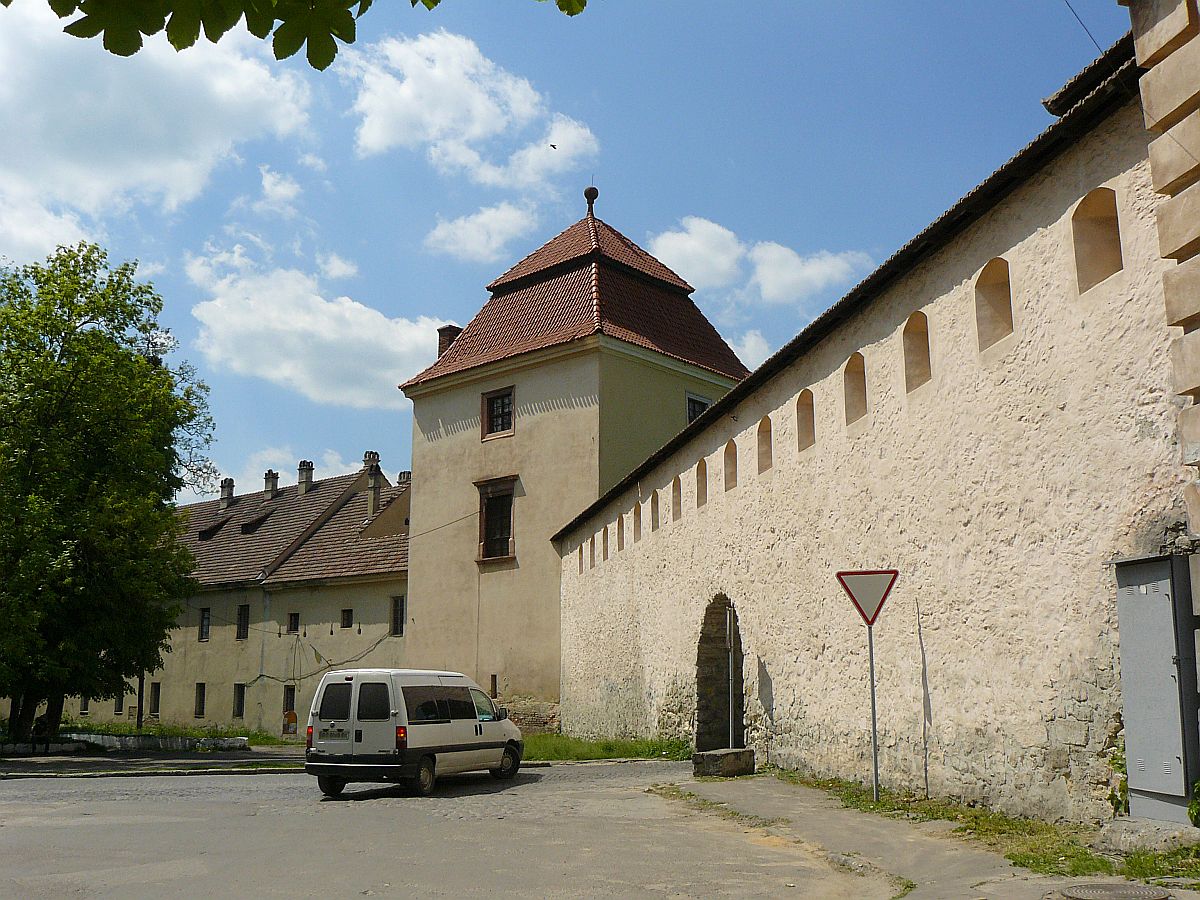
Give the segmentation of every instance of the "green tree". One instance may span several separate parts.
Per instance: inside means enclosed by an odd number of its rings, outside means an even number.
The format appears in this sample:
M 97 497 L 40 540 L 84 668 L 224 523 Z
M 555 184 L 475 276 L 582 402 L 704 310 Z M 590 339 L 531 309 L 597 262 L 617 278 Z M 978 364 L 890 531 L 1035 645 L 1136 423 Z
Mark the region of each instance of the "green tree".
M 110 267 L 105 252 L 93 244 L 60 248 L 43 263 L 0 269 L 0 695 L 14 699 L 13 732 L 27 738 L 38 703 L 48 701 L 52 728 L 56 728 L 64 696 L 113 697 L 126 690 L 125 679 L 161 667 L 169 632 L 194 585 L 189 575 L 194 561 L 177 539 L 183 524 L 173 505 L 176 492 L 187 484 L 210 485 L 215 472 L 204 454 L 212 436 L 204 386 L 186 364 L 171 368 L 164 359 L 174 343 L 156 324 L 163 302 L 150 285 L 135 280 L 136 262 Z
M 372 6 L 375 0 L 46 0 L 60 19 L 82 14 L 66 25 L 63 31 L 80 38 L 102 37 L 104 49 L 119 56 L 130 56 L 142 48 L 143 36 L 164 31 L 177 51 L 195 45 L 202 31 L 207 39 L 216 43 L 243 19 L 248 32 L 261 39 L 271 39 L 276 59 L 288 58 L 305 46 L 307 61 L 316 69 L 325 70 L 337 55 L 337 40 L 349 45 L 356 40 L 356 20 Z M 558 9 L 571 17 L 583 11 L 588 0 L 554 0 Z M 432 11 L 442 0 L 408 0 L 413 8 L 420 5 Z M 8 7 L 13 0 L 0 0 L 1 5 Z

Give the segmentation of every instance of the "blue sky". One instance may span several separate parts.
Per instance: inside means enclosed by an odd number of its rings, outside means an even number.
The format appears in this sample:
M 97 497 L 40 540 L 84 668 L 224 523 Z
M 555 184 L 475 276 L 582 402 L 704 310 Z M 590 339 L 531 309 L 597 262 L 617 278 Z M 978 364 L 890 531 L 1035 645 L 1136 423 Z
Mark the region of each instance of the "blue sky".
M 1052 121 L 1039 103 L 1098 54 L 1065 3 L 1048 0 L 817 3 L 806 0 L 753 4 L 696 0 L 597 0 L 575 19 L 533 0 L 447 0 L 432 13 L 399 0 L 378 2 L 360 22 L 358 43 L 322 74 L 298 60 L 276 63 L 259 42 L 239 35 L 177 55 L 158 38 L 132 59 L 111 58 L 96 43 L 64 36 L 42 0 L 17 0 L 0 14 L 0 117 L 7 130 L 0 154 L 0 258 L 23 263 L 83 237 L 101 242 L 114 260 L 137 258 L 167 303 L 163 318 L 209 385 L 217 429 L 212 458 L 242 491 L 257 490 L 268 465 L 292 482 L 298 458 L 315 459 L 320 476 L 356 467 L 365 449 L 378 449 L 390 474 L 409 465 L 411 411 L 395 385 L 433 360 L 439 323 L 466 323 L 486 299 L 485 283 L 584 214 L 582 189 L 595 178 L 599 216 L 663 259 L 698 288 L 694 299 L 753 367 Z M 1128 29 L 1127 11 L 1112 0 L 1072 0 L 1075 8 L 1104 48 Z

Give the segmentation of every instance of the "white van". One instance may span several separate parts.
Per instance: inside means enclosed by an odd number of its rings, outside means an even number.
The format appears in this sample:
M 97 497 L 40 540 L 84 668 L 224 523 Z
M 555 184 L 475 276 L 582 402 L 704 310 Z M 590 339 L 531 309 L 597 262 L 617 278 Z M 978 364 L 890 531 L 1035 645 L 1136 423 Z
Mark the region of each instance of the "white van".
M 413 793 L 427 797 L 433 791 L 437 775 L 486 770 L 499 779 L 511 779 L 519 769 L 523 748 L 522 733 L 475 682 L 461 673 L 402 669 L 348 669 L 326 672 L 318 686 L 308 720 L 305 772 L 317 776 L 320 790 L 329 797 L 338 796 L 349 782 L 398 782 L 408 785 Z

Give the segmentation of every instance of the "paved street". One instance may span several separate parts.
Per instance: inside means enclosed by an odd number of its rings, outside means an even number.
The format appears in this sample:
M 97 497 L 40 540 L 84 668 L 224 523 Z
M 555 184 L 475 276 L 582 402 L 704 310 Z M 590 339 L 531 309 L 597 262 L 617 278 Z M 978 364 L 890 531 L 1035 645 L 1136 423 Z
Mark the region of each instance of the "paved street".
M 885 898 L 896 892 L 892 882 L 877 873 L 857 874 L 834 866 L 820 849 L 646 793 L 650 784 L 688 779 L 690 764 L 647 762 L 530 768 L 509 784 L 474 775 L 443 779 L 434 798 L 414 799 L 391 787 L 351 786 L 341 801 L 323 800 L 312 777 L 298 775 L 157 777 L 60 780 L 0 781 L 0 897 L 392 896 L 793 896 L 835 898 Z

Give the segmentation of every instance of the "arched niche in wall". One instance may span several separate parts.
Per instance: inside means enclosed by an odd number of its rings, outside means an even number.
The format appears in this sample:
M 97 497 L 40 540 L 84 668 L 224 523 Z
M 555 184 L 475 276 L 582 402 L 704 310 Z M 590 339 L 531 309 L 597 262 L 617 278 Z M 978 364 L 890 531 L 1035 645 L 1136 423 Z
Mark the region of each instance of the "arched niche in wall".
M 867 393 L 864 356 L 860 353 L 855 351 L 847 361 L 844 371 L 844 384 L 845 418 L 847 426 L 865 416 L 867 412 Z
M 979 349 L 983 351 L 1014 331 L 1013 320 L 1012 295 L 1009 265 L 1005 259 L 998 257 L 988 262 L 977 276 L 975 290 L 975 309 Z
M 679 477 L 675 476 L 672 481 L 671 488 L 671 515 L 672 521 L 678 521 L 682 513 L 682 501 L 681 482 Z
M 602 560 L 608 560 L 609 556 L 609 529 L 608 525 L 604 525 L 602 532 Z
M 796 402 L 796 411 L 798 450 L 802 451 L 809 448 L 815 444 L 815 411 L 814 396 L 811 390 L 805 389 L 800 392 Z
M 932 376 L 928 320 L 924 313 L 917 311 L 911 315 L 904 326 L 902 334 L 903 342 L 905 381 L 906 391 L 910 392 L 930 381 Z
M 639 501 L 635 501 L 633 508 L 633 539 L 635 543 L 642 539 L 642 505 Z
M 651 492 L 651 531 L 657 531 L 660 525 L 660 510 L 659 493 L 657 489 Z
M 1123 263 L 1116 194 L 1112 189 L 1102 187 L 1092 191 L 1080 201 L 1072 215 L 1072 234 L 1079 292 L 1084 292 L 1122 269 Z
M 706 460 L 702 458 L 697 464 L 696 469 L 696 504 L 698 508 L 703 506 L 707 503 L 708 497 L 708 477 Z
M 738 475 L 737 470 L 737 448 L 734 440 L 730 439 L 725 446 L 723 454 L 724 482 L 724 490 L 728 491 L 737 486 L 737 479 Z
M 622 514 L 618 516 L 616 523 L 616 543 L 618 552 L 623 551 L 625 546 L 625 538 L 624 515 Z
M 764 417 L 760 420 L 757 430 L 757 470 L 760 475 L 771 469 L 773 463 L 772 425 L 769 415 Z

